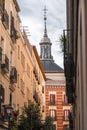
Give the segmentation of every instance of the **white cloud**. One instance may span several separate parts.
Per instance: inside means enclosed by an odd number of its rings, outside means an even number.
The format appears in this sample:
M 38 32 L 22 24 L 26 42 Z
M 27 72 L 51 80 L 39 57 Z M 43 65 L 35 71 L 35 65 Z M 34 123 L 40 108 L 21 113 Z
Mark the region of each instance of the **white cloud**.
M 37 49 L 39 50 L 40 46 L 39 48 L 39 43 L 41 39 L 43 36 L 44 23 L 43 20 L 43 11 L 42 11 L 44 7 L 44 5 L 46 5 L 48 10 L 47 13 L 47 28 L 48 36 L 50 39 L 52 43 L 52 54 L 56 63 L 62 67 L 63 67 L 63 57 L 61 53 L 59 53 L 60 51 L 59 41 L 58 43 L 55 42 L 60 40 L 59 39 L 60 35 L 63 33 L 63 29 L 65 29 L 66 23 L 65 25 L 66 21 L 66 0 L 25 0 L 21 1 L 23 0 L 18 0 L 19 5 L 21 9 L 20 16 L 21 17 L 23 26 L 27 26 L 29 27 L 30 35 L 29 39 L 31 43 L 32 44 L 36 45 Z

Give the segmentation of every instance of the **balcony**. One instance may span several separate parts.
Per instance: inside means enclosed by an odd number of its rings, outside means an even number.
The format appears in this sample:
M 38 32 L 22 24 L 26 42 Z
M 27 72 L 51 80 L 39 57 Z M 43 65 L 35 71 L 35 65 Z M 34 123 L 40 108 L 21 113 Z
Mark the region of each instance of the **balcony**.
M 44 95 L 44 86 L 42 86 L 42 92 Z
M 73 94 L 69 94 L 67 97 L 68 101 L 69 104 L 73 104 L 74 102 L 74 95 Z
M 63 126 L 65 126 L 69 125 L 69 117 L 68 116 L 64 117 L 66 116 L 63 116 Z M 62 129 L 65 130 L 67 129 Z
M 68 101 L 68 103 L 73 104 L 74 100 L 74 90 L 73 79 L 71 78 L 66 78 L 66 93 Z
M 2 58 L 1 69 L 4 73 L 8 73 L 9 71 L 9 61 L 8 57 L 4 54 L 3 56 L 2 54 Z
M 11 24 L 10 33 L 11 40 L 12 38 L 13 43 L 16 43 L 16 40 L 20 37 L 19 34 L 19 33 L 16 29 L 14 24 L 15 22 L 14 23 L 14 18 L 11 12 L 11 22 L 10 20 Z
M 72 56 L 72 54 L 68 54 L 70 53 L 66 54 L 65 53 L 64 65 L 65 77 L 68 78 L 72 78 L 74 75 L 74 64 Z
M 0 83 L 0 98 L 1 96 L 0 102 L 3 102 L 4 104 L 4 88 Z
M 17 71 L 15 67 L 12 67 L 10 74 L 10 82 L 13 83 L 17 83 Z
M 38 100 L 38 95 L 36 91 L 36 89 L 33 94 L 33 97 L 37 103 Z
M 45 106 L 43 104 L 42 108 L 42 112 L 45 112 Z
M 16 88 L 16 84 L 12 84 L 14 83 L 10 84 L 9 89 L 13 92 L 14 92 Z
M 74 90 L 73 79 L 71 78 L 66 78 L 66 95 L 71 94 L 75 91 Z
M 16 41 L 18 37 L 17 36 L 17 32 L 15 28 L 13 26 L 11 29 L 11 38 L 14 44 L 15 42 L 16 44 Z
M 4 9 L 2 17 L 2 22 L 5 28 L 8 29 L 9 27 L 9 17 L 7 11 Z
M 33 94 L 33 98 L 35 99 L 36 103 L 40 104 L 40 99 L 37 91 L 35 90 Z
M 39 86 L 40 83 L 40 78 L 36 68 L 34 66 L 34 68 L 33 72 L 38 83 Z
M 2 61 L 2 48 L 0 46 L 0 64 Z
M 34 68 L 33 72 L 37 81 L 38 78 L 38 74 L 36 68 L 34 66 Z

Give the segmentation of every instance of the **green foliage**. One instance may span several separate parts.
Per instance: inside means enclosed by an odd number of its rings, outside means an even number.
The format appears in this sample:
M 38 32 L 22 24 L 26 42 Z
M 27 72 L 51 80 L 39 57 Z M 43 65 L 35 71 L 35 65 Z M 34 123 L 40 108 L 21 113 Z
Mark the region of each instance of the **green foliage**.
M 35 130 L 39 128 L 40 128 L 41 124 L 41 120 L 40 109 L 38 105 L 33 103 L 34 102 L 29 101 L 28 107 L 24 107 L 22 115 L 20 117 L 19 123 L 20 121 L 19 125 L 19 127 L 20 125 L 19 130 L 21 130 L 22 127 L 22 130 L 33 130 L 34 129 Z
M 17 118 L 17 117 L 19 113 L 18 111 L 13 111 L 12 116 L 11 114 L 10 120 L 11 130 L 17 130 L 18 123 Z
M 53 118 L 49 116 L 46 116 L 44 126 L 44 130 L 52 130 L 53 126 Z
M 64 44 L 66 41 L 66 35 L 64 38 L 64 35 L 61 35 L 59 39 L 60 41 L 60 47 L 62 52 L 64 52 Z

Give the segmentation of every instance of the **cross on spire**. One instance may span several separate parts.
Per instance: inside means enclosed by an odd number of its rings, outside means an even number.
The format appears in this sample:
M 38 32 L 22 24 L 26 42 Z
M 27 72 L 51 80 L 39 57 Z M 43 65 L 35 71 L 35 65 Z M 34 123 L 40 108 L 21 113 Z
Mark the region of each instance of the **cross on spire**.
M 46 17 L 46 15 L 47 9 L 45 5 L 43 10 L 44 12 L 44 17 Z
M 47 10 L 45 5 L 43 10 L 44 12 L 44 37 L 47 37 L 47 34 L 46 23 L 47 18 L 46 15 Z

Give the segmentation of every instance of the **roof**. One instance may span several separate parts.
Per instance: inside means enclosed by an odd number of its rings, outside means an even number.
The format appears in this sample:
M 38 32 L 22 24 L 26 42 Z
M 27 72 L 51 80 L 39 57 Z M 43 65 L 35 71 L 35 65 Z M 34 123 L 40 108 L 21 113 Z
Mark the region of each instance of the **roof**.
M 47 37 L 43 37 L 40 42 L 40 44 L 42 44 L 46 43 L 47 45 L 47 43 L 52 44 L 49 38 Z
M 61 86 L 65 86 L 65 80 L 46 80 L 46 84 L 45 82 L 46 87 L 49 86 L 59 86 L 57 87 Z
M 57 73 L 61 73 L 62 72 L 63 74 L 64 70 L 62 68 L 55 63 L 54 62 L 53 60 L 41 60 L 42 65 L 45 72 L 52 72 L 50 73 L 54 72 Z

